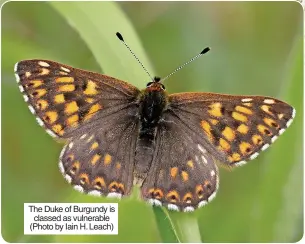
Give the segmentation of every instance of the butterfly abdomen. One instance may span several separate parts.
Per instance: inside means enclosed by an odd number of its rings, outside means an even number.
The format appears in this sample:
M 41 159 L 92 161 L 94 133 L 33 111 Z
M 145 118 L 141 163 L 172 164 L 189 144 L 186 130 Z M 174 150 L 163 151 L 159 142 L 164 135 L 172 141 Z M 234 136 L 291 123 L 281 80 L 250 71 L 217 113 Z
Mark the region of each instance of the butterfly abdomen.
M 166 108 L 167 104 L 167 97 L 166 93 L 162 90 L 152 90 L 148 88 L 142 92 L 139 101 L 140 126 L 139 130 L 139 134 L 137 142 L 135 160 L 135 174 L 137 178 L 145 178 L 150 168 L 152 162 L 154 149 L 155 149 L 155 140 L 157 128 L 163 113 Z

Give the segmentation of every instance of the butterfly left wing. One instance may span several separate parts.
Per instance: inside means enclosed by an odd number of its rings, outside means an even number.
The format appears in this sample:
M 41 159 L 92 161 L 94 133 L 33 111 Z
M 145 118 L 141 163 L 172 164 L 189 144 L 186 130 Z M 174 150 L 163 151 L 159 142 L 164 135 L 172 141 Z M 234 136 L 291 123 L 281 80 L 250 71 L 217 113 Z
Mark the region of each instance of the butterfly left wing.
M 295 115 L 295 109 L 286 103 L 274 98 L 258 96 L 237 96 L 209 93 L 182 93 L 180 94 L 174 94 L 169 96 L 169 106 L 167 112 L 178 118 L 179 122 L 192 130 L 196 134 L 196 138 L 200 141 L 199 145 L 203 147 L 210 153 L 220 162 L 230 166 L 236 166 L 244 164 L 246 161 L 254 159 L 258 156 L 259 152 L 268 148 L 270 144 L 274 142 L 291 124 Z
M 154 205 L 164 206 L 171 210 L 188 212 L 193 211 L 197 208 L 205 205 L 215 197 L 218 186 L 219 179 L 217 166 L 213 157 L 204 147 L 198 146 L 199 142 L 196 137 L 196 134 L 180 122 L 178 118 L 168 113 L 164 115 L 164 120 L 160 123 L 156 137 L 157 138 L 154 156 L 148 175 L 141 188 L 141 194 L 143 199 Z
M 135 107 L 127 111 L 123 110 L 117 112 L 107 119 L 100 121 L 94 121 L 90 124 L 86 125 L 69 139 L 62 151 L 60 157 L 59 167 L 66 180 L 73 185 L 75 189 L 81 192 L 93 195 L 99 196 L 122 197 L 130 194 L 133 183 L 134 155 L 138 128 L 138 122 L 136 118 L 137 107 Z
M 112 114 L 118 111 L 126 109 L 134 105 L 137 95 L 140 91 L 135 87 L 123 81 L 104 75 L 75 68 L 55 62 L 47 60 L 37 60 L 25 60 L 18 62 L 15 66 L 15 74 L 20 89 L 23 94 L 25 100 L 28 104 L 30 110 L 35 116 L 39 124 L 44 127 L 51 136 L 59 138 L 69 138 L 86 124 L 90 123 L 94 120 L 103 119 Z

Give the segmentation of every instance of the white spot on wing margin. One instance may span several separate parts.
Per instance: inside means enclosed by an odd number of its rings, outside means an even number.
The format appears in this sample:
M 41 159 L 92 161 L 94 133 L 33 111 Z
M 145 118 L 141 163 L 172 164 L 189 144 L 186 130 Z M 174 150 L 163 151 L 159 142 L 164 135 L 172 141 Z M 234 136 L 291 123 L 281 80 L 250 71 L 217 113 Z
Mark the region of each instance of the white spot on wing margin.
M 246 98 L 242 99 L 242 102 L 250 102 L 254 99 L 250 98 Z
M 58 165 L 61 173 L 64 175 L 65 172 L 62 161 L 60 161 Z
M 79 185 L 75 185 L 73 188 L 78 191 L 82 193 L 84 192 L 84 191 L 83 187 Z
M 108 193 L 107 197 L 112 198 L 116 198 L 120 199 L 122 196 L 122 194 L 114 192 L 110 192 L 112 193 Z
M 268 144 L 267 144 L 263 145 L 264 146 L 260 149 L 263 151 L 267 149 L 270 145 Z
M 29 100 L 28 96 L 24 94 L 23 97 L 25 102 L 28 102 Z
M 17 62 L 16 64 L 15 62 L 14 68 L 14 72 L 17 72 L 19 62 Z
M 30 105 L 28 105 L 28 107 L 32 114 L 35 114 L 35 112 L 34 108 Z
M 38 117 L 36 117 L 36 120 L 40 126 L 44 126 L 44 124 L 42 120 Z
M 169 210 L 178 211 L 179 211 L 179 209 L 177 205 L 172 204 L 168 204 L 167 207 Z
M 183 212 L 193 212 L 194 210 L 194 208 L 190 206 L 186 207 L 183 209 Z
M 102 195 L 101 192 L 100 192 L 96 190 L 91 190 L 93 191 L 88 192 L 88 195 L 97 196 L 101 196 Z

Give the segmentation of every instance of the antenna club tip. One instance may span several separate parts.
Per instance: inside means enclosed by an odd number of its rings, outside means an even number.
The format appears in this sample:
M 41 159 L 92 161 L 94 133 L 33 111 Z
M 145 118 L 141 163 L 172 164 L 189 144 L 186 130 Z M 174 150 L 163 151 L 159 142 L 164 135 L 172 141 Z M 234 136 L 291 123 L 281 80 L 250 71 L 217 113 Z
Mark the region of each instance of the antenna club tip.
M 207 47 L 203 49 L 200 54 L 204 54 L 211 50 L 209 47 Z
M 124 41 L 123 37 L 122 36 L 118 31 L 116 34 L 116 36 L 117 36 L 119 40 Z

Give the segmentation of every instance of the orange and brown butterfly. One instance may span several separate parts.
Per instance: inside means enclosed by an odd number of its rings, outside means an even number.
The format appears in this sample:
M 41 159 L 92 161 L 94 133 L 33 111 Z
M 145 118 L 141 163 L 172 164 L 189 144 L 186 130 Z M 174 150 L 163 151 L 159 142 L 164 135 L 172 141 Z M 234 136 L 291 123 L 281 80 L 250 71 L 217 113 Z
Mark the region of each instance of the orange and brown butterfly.
M 15 74 L 24 98 L 39 124 L 53 137 L 65 139 L 66 143 L 60 155 L 59 167 L 66 180 L 73 185 L 76 190 L 93 195 L 101 196 L 120 197 L 129 195 L 134 184 L 140 185 L 142 198 L 153 205 L 164 206 L 171 210 L 188 212 L 205 205 L 214 198 L 218 188 L 219 176 L 216 162 L 231 167 L 239 166 L 250 160 L 254 159 L 283 133 L 292 122 L 296 111 L 288 104 L 275 98 L 259 96 L 236 96 L 201 92 L 172 94 L 168 95 L 160 78 L 154 78 L 143 91 L 126 82 L 104 75 L 75 68 L 48 60 L 25 60 L 17 63 L 15 67 Z M 120 39 L 126 45 L 121 36 L 117 34 Z M 200 55 L 210 50 L 205 49 Z

